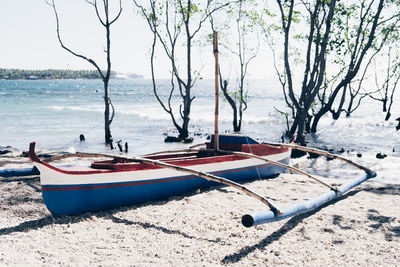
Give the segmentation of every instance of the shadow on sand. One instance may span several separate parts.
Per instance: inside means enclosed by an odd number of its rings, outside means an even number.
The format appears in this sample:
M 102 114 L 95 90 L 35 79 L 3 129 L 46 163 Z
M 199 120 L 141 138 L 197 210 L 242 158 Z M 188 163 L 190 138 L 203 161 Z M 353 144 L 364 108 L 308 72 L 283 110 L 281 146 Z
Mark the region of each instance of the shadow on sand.
M 191 239 L 195 239 L 201 241 L 205 241 L 214 243 L 218 243 L 225 242 L 218 239 L 214 240 L 202 238 L 187 234 L 178 230 L 174 230 L 164 227 L 152 224 L 148 222 L 135 221 L 131 221 L 126 219 L 116 217 L 113 213 L 120 212 L 124 210 L 120 208 L 117 210 L 113 210 L 105 212 L 93 213 L 87 213 L 82 215 L 70 216 L 60 216 L 56 217 L 51 215 L 48 215 L 42 218 L 34 220 L 27 221 L 20 224 L 16 226 L 3 228 L 0 229 L 0 235 L 7 235 L 18 232 L 28 232 L 41 229 L 47 226 L 54 225 L 66 225 L 78 223 L 82 221 L 89 220 L 93 218 L 93 217 L 109 219 L 116 224 L 135 225 L 139 226 L 145 229 L 152 229 L 157 230 L 166 234 L 179 235 L 185 238 Z
M 127 211 L 149 205 L 160 206 L 171 200 L 180 200 L 196 193 L 193 192 L 185 195 L 175 196 L 165 200 L 148 202 L 143 204 L 123 207 L 107 211 L 101 211 L 94 213 L 86 213 L 82 215 L 70 216 L 63 216 L 55 217 L 51 215 L 46 215 L 42 212 L 45 216 L 39 219 L 32 220 L 23 222 L 16 226 L 1 228 L 0 235 L 6 235 L 17 232 L 28 232 L 38 230 L 50 225 L 65 224 L 72 224 L 87 220 L 93 217 L 110 219 L 117 224 L 136 225 L 146 229 L 149 228 L 157 230 L 167 234 L 179 235 L 185 238 L 201 240 L 224 245 L 228 245 L 221 239 L 212 240 L 194 236 L 177 230 L 155 225 L 149 222 L 133 221 L 116 217 L 115 213 Z M 238 262 L 243 258 L 247 256 L 255 250 L 263 250 L 286 234 L 294 229 L 305 219 L 317 213 L 322 209 L 327 206 L 355 195 L 362 191 L 367 191 L 376 194 L 389 194 L 400 195 L 400 186 L 394 185 L 387 185 L 389 186 L 376 188 L 369 187 L 352 191 L 312 211 L 298 215 L 290 219 L 280 228 L 253 246 L 246 246 L 235 253 L 224 257 L 221 263 L 226 264 Z M 400 227 L 393 227 L 389 224 L 398 220 L 395 217 L 381 216 L 378 211 L 370 209 L 368 213 L 367 221 L 372 223 L 368 226 L 373 229 L 382 231 L 385 235 L 386 241 L 392 241 L 393 237 L 400 237 Z M 16 203 L 24 203 L 28 201 L 37 203 L 41 202 L 34 198 L 23 195 L 18 197 L 13 195 L 7 199 Z M 332 223 L 344 229 L 352 229 L 352 226 L 342 225 L 343 217 L 334 215 Z M 34 181 L 25 181 L 28 186 L 33 188 L 36 194 L 40 194 L 40 190 Z M 201 190 L 203 192 L 210 190 L 225 190 L 220 187 L 215 187 L 211 189 Z M 322 231 L 334 233 L 332 229 L 322 229 Z M 360 221 L 350 223 L 364 223 Z
M 296 228 L 304 219 L 314 215 L 324 208 L 330 205 L 355 195 L 362 191 L 366 191 L 377 194 L 389 194 L 396 195 L 400 194 L 400 186 L 396 185 L 387 185 L 389 186 L 376 188 L 370 187 L 363 189 L 354 190 L 340 197 L 329 202 L 314 210 L 293 217 L 286 222 L 282 227 L 253 246 L 248 246 L 244 247 L 239 251 L 233 254 L 225 256 L 221 262 L 223 264 L 237 263 L 238 262 L 256 250 L 265 250 L 268 246 L 281 238 L 286 234 Z M 367 220 L 373 222 L 369 227 L 383 229 L 386 241 L 392 241 L 393 237 L 394 236 L 400 237 L 400 227 L 391 227 L 388 223 L 396 221 L 395 217 L 380 216 L 376 210 L 368 210 L 368 215 Z M 354 229 L 352 226 L 344 225 L 342 223 L 342 216 L 334 215 L 333 218 L 333 224 L 338 226 L 343 229 L 348 230 Z M 327 228 L 321 230 L 330 233 L 334 233 L 332 229 L 325 229 Z M 341 243 L 341 240 L 333 242 Z M 355 224 L 355 221 L 350 222 Z M 358 223 L 362 223 L 359 220 Z
M 7 235 L 17 232 L 28 232 L 38 230 L 51 225 L 65 225 L 77 223 L 87 220 L 90 220 L 94 217 L 108 219 L 117 224 L 136 225 L 145 229 L 153 229 L 166 234 L 179 235 L 184 238 L 193 239 L 226 245 L 225 241 L 218 239 L 212 240 L 194 236 L 175 229 L 169 229 L 165 227 L 152 224 L 153 223 L 142 221 L 133 221 L 116 217 L 115 214 L 131 210 L 139 209 L 144 206 L 160 206 L 160 209 L 166 203 L 173 200 L 178 201 L 182 200 L 187 197 L 212 190 L 226 190 L 220 186 L 216 186 L 209 188 L 201 189 L 181 195 L 168 197 L 170 198 L 155 201 L 151 201 L 141 204 L 126 206 L 104 211 L 92 212 L 78 215 L 64 216 L 57 216 L 49 215 L 47 210 L 41 210 L 25 211 L 26 207 L 19 208 L 19 205 L 29 203 L 44 205 L 42 198 L 38 195 L 41 194 L 39 179 L 27 178 L 29 179 L 11 179 L 5 182 L 23 182 L 35 191 L 35 195 L 27 195 L 26 193 L 18 195 L 11 195 L 2 200 L 3 205 L 11 206 L 12 212 L 15 215 L 23 218 L 29 211 L 29 215 L 38 217 L 43 216 L 42 218 L 23 222 L 18 225 L 10 227 L 0 228 L 0 236 Z

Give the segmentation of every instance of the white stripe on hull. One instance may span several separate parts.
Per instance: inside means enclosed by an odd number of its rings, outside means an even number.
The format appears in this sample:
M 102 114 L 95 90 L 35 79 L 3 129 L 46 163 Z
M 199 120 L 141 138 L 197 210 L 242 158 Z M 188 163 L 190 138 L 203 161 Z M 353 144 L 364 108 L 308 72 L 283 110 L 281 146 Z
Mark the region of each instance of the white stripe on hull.
M 136 171 L 128 171 L 110 172 L 90 174 L 65 174 L 46 167 L 39 163 L 33 163 L 40 171 L 41 185 L 64 185 L 87 184 L 94 184 L 113 183 L 135 181 L 142 181 L 158 179 L 181 176 L 186 175 L 179 171 L 164 168 L 160 169 L 155 169 Z M 211 163 L 188 166 L 186 166 L 197 171 L 202 171 L 207 173 L 248 167 L 267 163 L 258 159 L 244 159 L 242 160 L 229 161 L 223 162 Z M 280 161 L 290 157 L 290 151 L 266 156 L 264 158 L 275 161 Z

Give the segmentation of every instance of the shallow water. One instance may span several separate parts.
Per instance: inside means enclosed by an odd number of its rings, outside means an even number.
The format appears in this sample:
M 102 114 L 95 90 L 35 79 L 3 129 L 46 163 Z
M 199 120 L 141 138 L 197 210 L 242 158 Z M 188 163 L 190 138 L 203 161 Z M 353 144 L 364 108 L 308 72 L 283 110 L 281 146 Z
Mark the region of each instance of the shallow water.
M 38 147 L 54 150 L 73 151 L 111 152 L 104 147 L 103 113 L 104 109 L 102 82 L 98 80 L 37 80 L 33 81 L 21 80 L 0 80 L 0 116 L 3 126 L 0 132 L 0 146 L 10 145 L 17 148 L 26 150 L 30 141 L 36 141 Z M 312 146 L 332 148 L 337 151 L 345 149 L 344 155 L 359 161 L 378 170 L 380 181 L 400 183 L 400 179 L 395 173 L 400 174 L 400 134 L 395 129 L 397 123 L 394 119 L 400 115 L 400 106 L 394 106 L 392 119 L 385 123 L 379 102 L 366 101 L 350 118 L 343 118 L 333 122 L 329 116 L 321 120 L 318 134 L 308 137 Z M 110 95 L 116 110 L 115 118 L 111 127 L 112 134 L 115 141 L 129 142 L 129 155 L 137 155 L 162 150 L 169 150 L 183 148 L 189 146 L 182 144 L 167 144 L 163 142 L 166 133 L 174 132 L 169 116 L 161 107 L 153 95 L 151 80 L 112 80 L 110 86 Z M 249 106 L 244 115 L 243 133 L 265 141 L 278 141 L 285 129 L 285 118 L 274 109 L 287 110 L 279 87 L 271 81 L 257 80 L 249 82 Z M 201 80 L 192 91 L 196 97 L 193 103 L 191 117 L 191 132 L 196 134 L 196 142 L 204 141 L 207 133 L 212 131 L 214 114 L 213 81 Z M 220 98 L 220 132 L 231 131 L 231 110 L 227 102 Z M 161 96 L 164 100 L 168 98 L 169 80 L 159 81 Z M 377 160 L 374 155 L 380 152 L 389 156 L 385 159 Z M 86 142 L 79 142 L 79 134 L 85 134 Z M 356 156 L 356 152 L 363 153 L 362 159 Z M 174 107 L 179 108 L 179 102 L 175 101 Z

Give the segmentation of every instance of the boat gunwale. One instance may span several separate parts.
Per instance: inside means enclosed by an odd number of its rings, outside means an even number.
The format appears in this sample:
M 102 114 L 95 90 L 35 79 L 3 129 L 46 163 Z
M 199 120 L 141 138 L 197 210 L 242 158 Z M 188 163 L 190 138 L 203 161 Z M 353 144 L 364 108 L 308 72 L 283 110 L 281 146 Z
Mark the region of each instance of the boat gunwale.
M 130 181 L 112 182 L 107 182 L 92 184 L 94 183 L 74 184 L 50 184 L 42 185 L 42 191 L 59 191 L 82 190 L 101 189 L 106 188 L 117 187 L 132 186 L 136 186 L 150 184 L 167 182 L 183 180 L 197 178 L 197 176 L 192 174 L 186 174 L 188 175 L 183 175 L 167 177 L 160 178 L 147 180 L 139 180 L 135 181 L 131 180 Z M 209 174 L 215 175 L 219 175 L 228 173 L 232 173 L 240 171 L 245 171 L 258 168 L 265 168 L 274 165 L 270 163 L 265 163 L 263 164 L 250 166 L 223 170 L 212 172 Z M 284 162 L 288 160 L 289 156 L 280 160 L 280 162 Z
M 36 154 L 34 150 L 35 143 L 33 141 L 30 145 L 29 156 L 32 161 L 42 165 L 54 171 L 68 175 L 81 175 L 104 174 L 117 173 L 130 172 L 152 170 L 159 169 L 163 169 L 163 167 L 155 166 L 147 163 L 143 163 L 137 162 L 138 166 L 147 166 L 142 169 L 123 169 L 119 170 L 109 169 L 78 170 L 68 170 L 57 167 L 50 164 L 41 160 Z M 209 164 L 225 162 L 231 162 L 249 159 L 245 156 L 235 155 L 225 155 L 215 155 L 208 157 L 195 158 L 182 160 L 176 159 L 169 161 L 165 161 L 165 163 L 173 164 L 179 166 L 195 166 Z M 283 151 L 277 151 L 274 153 L 270 153 L 261 156 L 264 156 L 274 155 L 278 154 L 287 153 L 287 149 L 283 149 Z M 210 162 L 210 159 L 218 159 Z M 226 160 L 227 158 L 231 158 L 231 160 Z M 195 162 L 192 161 L 197 161 L 197 165 Z M 119 158 L 116 155 L 115 158 Z M 131 159 L 134 161 L 134 158 Z

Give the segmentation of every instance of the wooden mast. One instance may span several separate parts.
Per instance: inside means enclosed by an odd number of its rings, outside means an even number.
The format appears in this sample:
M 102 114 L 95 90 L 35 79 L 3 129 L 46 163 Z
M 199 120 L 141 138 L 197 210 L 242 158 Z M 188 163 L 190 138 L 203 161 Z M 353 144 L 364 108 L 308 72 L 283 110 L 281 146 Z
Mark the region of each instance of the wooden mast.
M 214 132 L 214 150 L 217 151 L 219 150 L 219 140 L 218 125 L 219 105 L 219 74 L 218 53 L 218 32 L 214 31 L 214 47 L 215 67 L 215 111 Z

